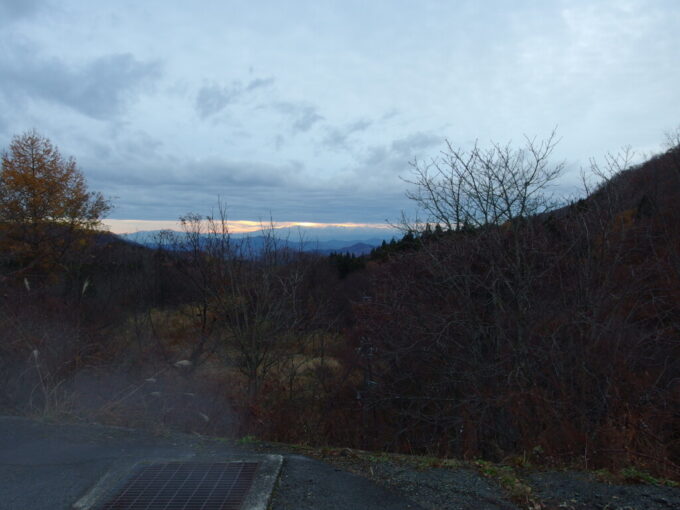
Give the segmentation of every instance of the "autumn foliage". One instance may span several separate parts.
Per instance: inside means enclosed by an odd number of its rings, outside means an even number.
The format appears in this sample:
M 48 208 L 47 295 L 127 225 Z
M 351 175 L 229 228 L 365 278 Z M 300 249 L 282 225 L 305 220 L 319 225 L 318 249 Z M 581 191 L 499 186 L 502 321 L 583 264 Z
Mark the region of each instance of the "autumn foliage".
M 372 345 L 373 384 L 364 395 L 364 405 L 372 409 L 373 446 L 467 457 L 502 458 L 520 454 L 540 463 L 577 462 L 580 466 L 617 468 L 632 463 L 676 477 L 680 474 L 680 342 L 680 217 L 676 203 L 680 197 L 680 174 L 676 147 L 638 167 L 614 168 L 585 199 L 555 210 L 501 224 L 488 224 L 474 230 L 443 232 L 434 239 L 424 237 L 418 250 L 394 253 L 373 273 L 372 302 L 357 305 L 357 333 Z
M 73 158 L 64 158 L 51 142 L 34 131 L 29 131 L 13 139 L 8 150 L 2 154 L 2 169 L 0 175 L 0 225 L 2 229 L 2 248 L 21 268 L 42 269 L 59 263 L 67 253 L 83 240 L 83 234 L 99 225 L 99 221 L 111 206 L 100 193 L 89 191 L 84 177 Z
M 154 250 L 98 232 L 96 243 L 80 243 L 110 206 L 99 194 L 88 191 L 76 166 L 34 132 L 16 138 L 3 159 L 0 199 L 1 239 L 0 277 L 62 265 L 71 269 L 39 288 L 5 285 L 0 300 L 0 410 L 52 413 L 57 409 L 118 424 L 171 428 L 218 435 L 250 435 L 279 441 L 337 445 L 468 458 L 513 459 L 544 465 L 618 468 L 631 465 L 680 480 L 680 306 L 680 144 L 636 167 L 612 158 L 609 172 L 594 169 L 598 179 L 583 199 L 555 208 L 545 190 L 562 168 L 548 162 L 555 138 L 517 150 L 502 145 L 437 162 L 440 167 L 420 167 L 413 185 L 427 187 L 410 195 L 432 215 L 432 224 L 418 226 L 359 261 L 336 255 L 329 258 L 281 247 L 272 231 L 258 251 L 230 236 L 225 215 L 183 218 L 184 231 Z M 473 215 L 481 205 L 488 214 Z

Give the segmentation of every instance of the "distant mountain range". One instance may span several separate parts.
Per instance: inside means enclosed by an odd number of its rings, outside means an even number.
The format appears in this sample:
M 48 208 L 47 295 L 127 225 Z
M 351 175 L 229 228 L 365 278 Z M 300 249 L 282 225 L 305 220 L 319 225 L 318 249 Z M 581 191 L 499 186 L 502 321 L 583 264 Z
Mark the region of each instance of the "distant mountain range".
M 294 250 L 299 250 L 327 255 L 334 252 L 339 253 L 349 253 L 357 256 L 367 254 L 374 248 L 381 245 L 383 241 L 401 237 L 400 233 L 395 229 L 334 227 L 312 228 L 294 227 L 275 229 L 274 234 L 278 246 Z M 149 247 L 155 247 L 159 246 L 172 249 L 174 243 L 168 235 L 168 231 L 156 230 L 117 235 L 122 239 Z M 247 234 L 232 234 L 231 238 L 254 253 L 262 252 L 268 237 L 261 231 Z M 181 242 L 186 234 L 182 232 L 171 231 L 175 240 Z M 202 238 L 207 244 L 211 238 L 211 234 L 203 234 Z

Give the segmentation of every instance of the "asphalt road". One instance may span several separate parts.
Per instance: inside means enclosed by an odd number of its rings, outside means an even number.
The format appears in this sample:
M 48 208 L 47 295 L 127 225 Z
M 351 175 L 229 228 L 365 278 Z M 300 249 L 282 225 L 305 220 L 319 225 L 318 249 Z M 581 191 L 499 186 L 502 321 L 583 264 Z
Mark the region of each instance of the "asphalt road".
M 69 509 L 91 491 L 105 475 L 124 471 L 126 467 L 147 459 L 206 459 L 234 460 L 253 453 L 245 447 L 216 440 L 178 434 L 161 437 L 142 431 L 96 425 L 58 424 L 13 417 L 0 417 L 0 510 L 54 510 Z M 422 509 L 418 505 L 365 479 L 304 456 L 284 455 L 283 464 L 278 482 L 273 492 L 270 509 L 275 510 L 294 509 L 299 510 L 381 509 L 406 510 Z

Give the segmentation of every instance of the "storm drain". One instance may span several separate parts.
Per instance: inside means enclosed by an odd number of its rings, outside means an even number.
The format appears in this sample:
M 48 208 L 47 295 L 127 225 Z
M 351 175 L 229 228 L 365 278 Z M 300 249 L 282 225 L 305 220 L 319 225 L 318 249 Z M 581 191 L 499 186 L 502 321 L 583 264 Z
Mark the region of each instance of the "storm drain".
M 121 490 L 107 501 L 100 509 L 106 510 L 239 510 L 253 482 L 259 463 L 253 462 L 201 463 L 169 462 L 144 465 L 135 472 Z

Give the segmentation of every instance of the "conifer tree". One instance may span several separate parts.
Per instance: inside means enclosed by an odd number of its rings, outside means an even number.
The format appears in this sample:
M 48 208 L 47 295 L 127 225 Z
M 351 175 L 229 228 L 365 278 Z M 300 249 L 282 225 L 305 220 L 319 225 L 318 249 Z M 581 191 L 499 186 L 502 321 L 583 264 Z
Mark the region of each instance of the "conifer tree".
M 60 261 L 68 250 L 82 243 L 84 233 L 97 227 L 105 214 L 110 210 L 111 206 L 101 193 L 88 190 L 85 178 L 73 158 L 64 158 L 56 147 L 46 138 L 34 131 L 29 131 L 13 138 L 8 150 L 3 152 L 0 176 L 0 241 L 2 251 L 11 254 L 14 261 L 23 267 L 51 266 Z

